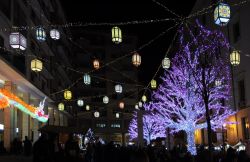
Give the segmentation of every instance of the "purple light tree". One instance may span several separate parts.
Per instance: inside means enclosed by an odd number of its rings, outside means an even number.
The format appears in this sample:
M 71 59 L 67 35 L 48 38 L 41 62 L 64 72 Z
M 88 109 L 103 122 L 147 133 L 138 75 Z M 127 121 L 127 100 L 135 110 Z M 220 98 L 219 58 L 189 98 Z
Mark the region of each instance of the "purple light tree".
M 156 139 L 158 137 L 165 137 L 166 135 L 166 128 L 164 125 L 164 123 L 161 123 L 161 120 L 157 120 L 156 116 L 155 116 L 152 114 L 148 114 L 144 113 L 143 118 L 143 136 L 145 140 L 146 138 L 148 145 L 152 139 Z M 137 118 L 137 112 L 134 112 L 133 117 L 129 125 L 129 131 L 128 129 L 129 135 L 131 140 L 136 139 L 137 139 L 138 135 Z
M 209 124 L 206 121 L 208 114 L 210 119 L 210 123 L 213 129 L 220 128 L 227 117 L 233 114 L 227 104 L 230 97 L 230 83 L 229 76 L 228 49 L 229 45 L 223 35 L 219 32 L 215 31 L 213 32 L 206 29 L 197 23 L 195 35 L 189 27 L 185 28 L 184 27 L 179 30 L 179 36 L 180 46 L 175 56 L 172 61 L 172 67 L 161 78 L 163 82 L 159 87 L 157 91 L 153 92 L 152 97 L 152 101 L 144 106 L 146 109 L 150 109 L 158 114 L 158 119 L 164 122 L 167 127 L 171 129 L 171 133 L 182 131 L 185 131 L 187 135 L 188 150 L 192 155 L 196 155 L 196 148 L 194 138 L 194 133 L 196 129 L 207 128 Z M 187 32 L 188 36 L 184 37 Z

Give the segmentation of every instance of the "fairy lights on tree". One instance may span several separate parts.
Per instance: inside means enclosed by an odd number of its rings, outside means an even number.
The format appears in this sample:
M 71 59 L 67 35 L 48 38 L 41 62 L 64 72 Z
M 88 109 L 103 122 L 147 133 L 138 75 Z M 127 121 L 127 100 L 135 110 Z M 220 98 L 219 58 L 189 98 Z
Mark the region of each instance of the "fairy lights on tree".
M 171 129 L 171 133 L 182 131 L 186 131 L 188 146 L 187 144 L 188 150 L 192 155 L 197 155 L 194 137 L 194 133 L 196 129 L 207 128 L 210 123 L 213 129 L 220 128 L 227 117 L 234 114 L 226 104 L 230 97 L 229 63 L 228 47 L 229 47 L 228 43 L 225 38 L 220 32 L 214 31 L 210 31 L 206 29 L 198 23 L 195 27 L 196 33 L 192 33 L 189 27 L 179 29 L 179 38 L 180 46 L 173 60 L 171 69 L 165 72 L 164 76 L 161 78 L 163 82 L 159 87 L 152 95 L 152 101 L 149 103 L 144 105 L 145 108 L 157 113 L 159 121 L 163 121 L 165 125 Z M 215 81 L 219 78 L 222 84 L 219 86 L 215 86 Z M 212 120 L 208 122 L 205 122 L 208 116 Z M 184 36 L 184 33 L 189 33 L 188 36 Z M 223 54 L 219 51 L 223 49 L 224 50 Z

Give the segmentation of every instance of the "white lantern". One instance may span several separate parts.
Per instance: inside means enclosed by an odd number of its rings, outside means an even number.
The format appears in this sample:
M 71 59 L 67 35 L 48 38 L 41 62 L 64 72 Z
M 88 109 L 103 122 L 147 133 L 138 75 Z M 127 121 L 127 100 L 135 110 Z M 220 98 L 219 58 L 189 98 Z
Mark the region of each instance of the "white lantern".
M 135 106 L 135 110 L 136 108 L 138 111 L 139 107 L 137 103 Z
M 144 105 L 143 104 L 142 102 L 139 102 L 138 105 L 140 108 Z
M 94 111 L 94 116 L 97 118 L 99 118 L 100 114 L 97 110 L 95 113 Z
M 220 79 L 216 79 L 215 82 L 215 86 L 221 86 L 222 83 Z
M 145 102 L 147 101 L 147 99 L 146 95 L 143 95 L 142 97 L 142 101 Z
M 119 118 L 121 116 L 119 115 L 121 114 L 117 113 L 115 114 L 116 118 Z
M 157 83 L 156 80 L 152 79 L 154 80 L 151 80 L 151 88 L 154 89 L 157 87 Z
M 218 6 L 217 5 L 214 11 L 214 18 L 215 24 L 222 26 L 226 25 L 229 22 L 230 18 L 230 6 L 227 4 L 223 3 L 219 3 Z
M 91 83 L 91 79 L 90 75 L 86 74 L 85 74 L 83 78 L 84 79 L 84 83 L 87 85 L 89 85 Z
M 162 66 L 164 69 L 168 69 L 170 66 L 170 59 L 166 57 L 162 60 Z
M 122 86 L 118 84 L 119 85 L 115 85 L 115 89 L 116 93 L 122 93 Z
M 59 103 L 58 106 L 58 110 L 63 111 L 64 111 L 64 104 L 63 103 Z
M 120 28 L 116 26 L 117 27 L 113 27 L 112 30 L 112 41 L 117 44 L 121 43 L 122 41 L 122 32 Z
M 84 105 L 84 101 L 80 99 L 77 101 L 77 105 L 80 107 L 82 107 Z
M 41 27 L 38 27 L 36 30 L 36 37 L 38 41 L 45 41 L 46 39 L 46 34 L 45 30 Z
M 137 68 L 141 63 L 141 56 L 136 52 L 135 52 L 132 57 L 132 61 L 133 65 L 135 65 Z
M 65 90 L 64 93 L 64 97 L 66 100 L 70 100 L 72 97 L 72 92 L 69 90 Z
M 86 110 L 89 111 L 90 110 L 90 106 L 88 105 L 86 105 Z
M 60 33 L 57 29 L 54 29 L 50 30 L 50 37 L 55 40 L 61 39 L 60 38 Z
M 106 96 L 103 97 L 103 102 L 104 104 L 108 104 L 109 100 L 110 99 Z
M 120 101 L 122 102 L 119 102 L 119 107 L 120 109 L 124 109 L 125 105 L 124 102 Z
M 27 46 L 27 41 L 25 37 L 20 33 L 18 32 L 13 32 L 15 33 L 11 33 L 9 37 L 9 43 L 12 48 L 16 49 L 25 50 Z
M 236 66 L 240 64 L 240 55 L 239 51 L 235 50 L 230 54 L 230 61 L 233 66 Z
M 41 61 L 37 59 L 33 59 L 31 62 L 31 70 L 37 72 L 38 72 L 42 71 L 43 67 L 43 63 Z

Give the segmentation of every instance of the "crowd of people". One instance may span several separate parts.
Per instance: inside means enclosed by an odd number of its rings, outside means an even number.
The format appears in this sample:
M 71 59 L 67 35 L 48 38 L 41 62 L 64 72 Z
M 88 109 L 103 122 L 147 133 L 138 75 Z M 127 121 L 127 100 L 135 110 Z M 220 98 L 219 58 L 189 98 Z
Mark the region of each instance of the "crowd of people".
M 34 162 L 208 162 L 208 150 L 203 147 L 199 147 L 197 151 L 198 152 L 197 156 L 191 156 L 187 151 L 185 146 L 180 145 L 168 151 L 161 143 L 157 143 L 153 146 L 149 145 L 146 147 L 141 148 L 134 146 L 128 146 L 124 147 L 111 142 L 105 145 L 99 141 L 91 142 L 87 144 L 84 150 L 80 149 L 77 139 L 72 136 L 71 135 L 64 145 L 59 144 L 57 135 L 51 136 L 46 135 L 48 134 L 41 134 L 38 140 L 34 142 L 33 147 L 30 140 L 26 136 L 23 142 L 17 139 L 13 141 L 11 150 L 13 154 L 22 154 L 26 156 L 32 156 Z M 230 147 L 225 151 L 215 151 L 213 154 L 213 162 L 250 162 L 250 158 L 244 150 L 238 151 Z M 0 144 L 0 151 L 1 149 L 1 142 Z

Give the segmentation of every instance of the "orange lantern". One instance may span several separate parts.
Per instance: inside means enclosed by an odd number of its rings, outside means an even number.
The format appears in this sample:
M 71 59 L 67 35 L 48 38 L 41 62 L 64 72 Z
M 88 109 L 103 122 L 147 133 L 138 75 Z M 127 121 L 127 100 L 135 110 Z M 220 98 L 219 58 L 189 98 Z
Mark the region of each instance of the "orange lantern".
M 95 69 L 99 69 L 100 67 L 100 65 L 99 60 L 95 59 L 93 62 L 93 66 Z

